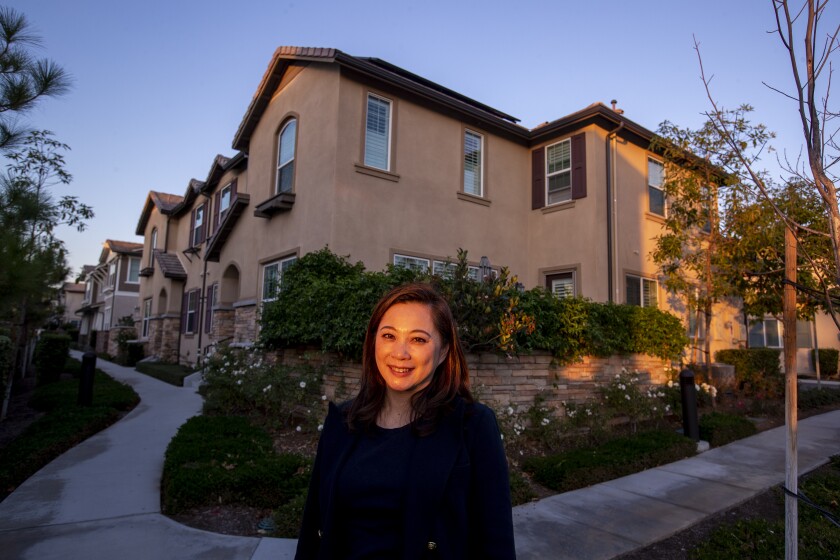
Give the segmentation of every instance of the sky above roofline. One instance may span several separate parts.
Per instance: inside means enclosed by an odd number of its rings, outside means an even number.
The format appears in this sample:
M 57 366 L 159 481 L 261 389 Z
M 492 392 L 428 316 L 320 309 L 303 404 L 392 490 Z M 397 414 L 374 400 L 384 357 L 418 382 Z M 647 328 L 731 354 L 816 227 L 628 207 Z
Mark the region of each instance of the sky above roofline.
M 58 139 L 72 146 L 66 162 L 75 179 L 66 192 L 95 207 L 96 216 L 85 233 L 63 231 L 74 274 L 85 264 L 96 263 L 105 238 L 142 242 L 134 232 L 149 190 L 182 195 L 193 177 L 203 181 L 216 155 L 233 156 L 231 142 L 276 48 L 282 45 L 332 47 L 354 56 L 379 58 L 515 117 L 528 129 L 565 116 L 596 102 L 617 100 L 626 117 L 653 131 L 663 120 L 698 128 L 709 105 L 700 80 L 694 38 L 698 39 L 715 95 L 728 108 L 747 102 L 755 107 L 754 119 L 778 133 L 777 150 L 795 158 L 801 146 L 801 127 L 791 102 L 761 83 L 790 90 L 790 72 L 781 44 L 771 32 L 775 24 L 770 1 L 709 0 L 700 2 L 594 0 L 590 2 L 549 1 L 497 2 L 458 2 L 330 1 L 312 2 L 244 1 L 234 4 L 217 0 L 127 3 L 98 0 L 13 0 L 3 3 L 24 13 L 43 40 L 42 54 L 61 64 L 75 79 L 71 92 L 61 98 L 47 100 L 25 119 L 36 128 L 52 130 Z M 840 4 L 834 3 L 825 21 L 840 21 Z M 767 155 L 766 166 L 778 175 L 774 154 Z

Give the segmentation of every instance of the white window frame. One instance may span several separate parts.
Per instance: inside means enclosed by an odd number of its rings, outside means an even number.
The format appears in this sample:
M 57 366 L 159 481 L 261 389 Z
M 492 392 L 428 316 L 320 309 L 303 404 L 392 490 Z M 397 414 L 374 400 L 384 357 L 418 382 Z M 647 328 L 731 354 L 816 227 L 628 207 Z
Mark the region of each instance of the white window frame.
M 571 298 L 576 297 L 577 293 L 576 270 L 560 270 L 546 274 L 546 283 L 549 284 L 549 292 L 554 296 L 559 299 Z M 557 291 L 554 283 L 563 280 L 571 280 L 571 290 L 565 290 L 561 293 Z M 552 278 L 556 276 L 568 276 L 568 278 Z
M 154 259 L 154 253 L 157 244 L 158 230 L 155 226 L 151 231 L 150 248 L 148 262 L 148 267 L 153 267 Z
M 429 272 L 431 264 L 430 259 L 401 254 L 394 254 L 392 261 L 394 266 Z
M 139 257 L 129 257 L 128 264 L 126 283 L 133 284 L 139 284 L 140 280 L 140 276 L 139 275 L 141 262 Z
M 117 278 L 117 271 L 118 269 L 116 260 L 112 260 L 109 264 L 108 281 L 107 286 L 109 290 L 113 290 L 116 286 Z
M 665 178 L 665 172 L 664 163 L 651 157 L 647 157 L 647 164 L 648 205 L 648 211 L 652 214 L 659 216 L 665 217 L 667 213 L 665 192 L 663 186 Z M 662 201 L 662 213 L 658 212 L 653 209 L 653 200 L 652 191 L 659 191 Z M 653 173 L 651 173 L 651 164 L 659 166 L 660 170 L 660 174 L 658 185 L 654 180 Z
M 475 196 L 484 197 L 484 157 L 485 151 L 484 144 L 485 140 L 484 135 L 469 129 L 465 129 L 464 133 L 463 152 L 463 163 L 464 167 L 463 176 L 463 192 Z M 476 162 L 470 162 L 469 160 L 468 141 L 470 137 L 477 139 L 478 147 L 478 157 Z M 475 184 L 475 180 L 473 180 L 473 185 L 469 185 L 468 180 L 468 165 L 473 165 L 477 167 L 477 173 L 473 172 L 473 177 L 477 176 L 477 186 Z M 475 192 L 476 186 L 478 191 Z
M 200 290 L 194 289 L 186 293 L 187 300 L 186 313 L 185 322 L 186 320 L 185 330 L 185 334 L 194 334 L 197 332 L 198 308 L 198 301 L 200 297 Z
M 152 298 L 148 298 L 143 301 L 143 312 L 141 328 L 141 338 L 146 339 L 149 335 L 149 330 L 151 314 L 152 304 Z
M 545 147 L 545 200 L 547 206 L 568 202 L 572 200 L 572 151 L 571 138 L 569 138 Z M 564 144 L 568 146 L 568 167 L 563 168 L 550 171 L 550 159 L 549 155 L 552 148 L 558 148 Z M 567 193 L 568 197 L 564 195 L 562 199 L 551 201 L 550 180 L 555 177 L 559 177 L 563 175 L 568 175 L 568 187 L 564 187 L 554 192 L 559 193 Z
M 200 245 L 201 241 L 198 236 L 204 223 L 206 208 L 204 203 L 199 206 L 195 208 L 195 217 L 192 234 L 192 246 L 196 246 Z
M 626 303 L 630 305 L 636 305 L 636 303 L 630 301 L 627 297 L 630 290 L 630 278 L 639 280 L 639 307 L 651 307 L 658 308 L 658 281 L 654 279 L 634 274 L 625 274 L 625 293 Z M 649 293 L 653 294 L 654 301 L 652 303 L 645 300 L 645 287 L 652 285 L 653 289 Z
M 297 118 L 289 118 L 279 132 L 277 138 L 277 156 L 276 165 L 275 194 L 279 194 L 282 192 L 294 192 L 295 174 L 296 148 L 297 126 Z M 290 126 L 294 126 L 294 130 L 289 140 L 291 143 L 291 156 L 284 160 L 281 159 L 283 155 L 284 138 L 284 134 L 288 131 Z M 291 178 L 287 189 L 283 189 L 281 182 L 283 176 L 283 172 L 286 168 L 290 169 Z
M 283 274 L 297 259 L 297 255 L 287 257 L 269 262 L 262 265 L 261 298 L 262 303 L 276 300 L 276 293 L 282 285 Z M 273 295 L 267 295 L 271 288 L 267 283 L 269 279 L 268 274 L 270 270 L 275 270 L 276 278 L 276 284 Z
M 219 197 L 219 223 L 221 223 L 224 218 L 225 213 L 229 210 L 232 200 L 232 183 L 228 183 L 226 186 L 221 189 Z
M 366 102 L 365 119 L 364 162 L 365 166 L 390 172 L 391 168 L 391 151 L 393 116 L 393 101 L 373 93 L 368 93 Z M 385 146 L 385 164 L 383 168 L 378 162 L 372 161 L 373 155 L 371 152 L 371 142 L 373 138 L 371 135 L 371 101 L 383 104 L 387 108 L 385 118 L 387 119 L 384 142 Z M 376 131 L 375 134 L 382 134 Z

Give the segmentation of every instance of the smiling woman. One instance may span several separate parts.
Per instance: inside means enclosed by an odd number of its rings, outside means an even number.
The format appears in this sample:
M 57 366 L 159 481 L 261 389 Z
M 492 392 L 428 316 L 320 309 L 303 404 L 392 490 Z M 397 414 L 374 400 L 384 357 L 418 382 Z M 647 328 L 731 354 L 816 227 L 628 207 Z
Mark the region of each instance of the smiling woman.
M 428 284 L 410 284 L 395 288 L 379 301 L 368 324 L 363 353 L 363 375 L 359 394 L 351 401 L 338 406 L 331 404 L 320 440 L 302 524 L 296 558 L 419 558 L 431 552 L 438 558 L 515 558 L 506 458 L 495 416 L 489 408 L 474 401 L 469 390 L 469 375 L 452 314 L 445 300 Z

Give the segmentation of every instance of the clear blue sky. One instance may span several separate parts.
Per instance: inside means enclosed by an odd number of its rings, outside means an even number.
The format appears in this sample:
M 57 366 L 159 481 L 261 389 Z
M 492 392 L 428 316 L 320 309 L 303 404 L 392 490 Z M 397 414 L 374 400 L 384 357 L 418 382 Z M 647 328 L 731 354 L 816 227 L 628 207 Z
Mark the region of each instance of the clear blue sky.
M 276 47 L 283 45 L 334 47 L 352 55 L 379 57 L 514 116 L 528 127 L 569 114 L 597 101 L 618 100 L 627 117 L 654 131 L 663 120 L 698 128 L 709 105 L 702 87 L 692 35 L 697 36 L 717 100 L 729 108 L 747 101 L 757 108 L 753 118 L 780 134 L 775 146 L 796 154 L 801 146 L 801 129 L 792 103 L 763 85 L 762 80 L 789 91 L 791 80 L 786 55 L 773 31 L 775 24 L 770 0 L 672 0 L 438 1 L 217 1 L 13 0 L 2 3 L 23 12 L 43 39 L 42 53 L 62 65 L 74 77 L 73 91 L 61 98 L 48 100 L 26 118 L 32 126 L 51 130 L 73 149 L 66 160 L 75 180 L 65 191 L 94 206 L 96 216 L 83 234 L 62 230 L 74 272 L 97 260 L 105 238 L 141 242 L 134 232 L 149 189 L 183 195 L 190 178 L 205 179 L 215 154 L 233 155 L 230 142 Z M 838 5 L 832 5 L 827 23 L 840 21 Z M 768 167 L 775 167 L 775 156 L 769 156 Z

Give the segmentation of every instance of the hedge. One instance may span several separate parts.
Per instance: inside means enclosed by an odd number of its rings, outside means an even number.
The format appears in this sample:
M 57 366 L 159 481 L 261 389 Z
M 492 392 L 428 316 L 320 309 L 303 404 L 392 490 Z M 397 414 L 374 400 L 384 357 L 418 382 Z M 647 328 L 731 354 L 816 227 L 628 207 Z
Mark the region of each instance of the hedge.
M 836 349 L 827 349 L 821 348 L 819 351 L 819 363 L 821 376 L 827 377 L 836 375 L 838 372 L 838 357 L 840 356 L 840 352 Z M 815 355 L 817 351 L 813 351 Z
M 71 339 L 68 335 L 57 333 L 42 333 L 39 338 L 35 348 L 34 363 L 38 372 L 38 379 L 39 383 L 48 383 L 58 381 L 63 369 L 69 354 Z
M 353 264 L 325 248 L 302 257 L 284 273 L 282 287 L 274 301 L 266 305 L 261 316 L 261 342 L 269 347 L 312 345 L 355 358 L 360 356 L 365 329 L 373 308 L 381 296 L 395 286 L 410 281 L 424 281 L 433 284 L 449 303 L 458 324 L 460 341 L 468 351 L 500 351 L 508 354 L 538 350 L 548 350 L 562 363 L 573 362 L 587 355 L 603 356 L 640 353 L 667 359 L 677 359 L 688 342 L 681 322 L 677 317 L 654 308 L 596 303 L 583 298 L 558 299 L 542 288 L 523 291 L 516 278 L 503 269 L 495 276 L 479 282 L 471 278 L 466 252 L 460 251 L 456 262 L 450 264 L 443 276 L 390 266 L 385 272 L 367 272 L 361 262 Z
M 719 412 L 712 412 L 701 417 L 699 421 L 699 434 L 701 439 L 708 442 L 713 447 L 717 447 L 755 434 L 757 430 L 753 422 L 741 416 Z
M 0 335 L 0 399 L 2 399 L 5 393 L 5 388 L 12 364 L 13 352 L 11 339 L 8 336 Z
M 715 353 L 715 361 L 735 365 L 735 375 L 738 388 L 752 394 L 761 394 L 769 397 L 778 396 L 783 390 L 783 381 L 780 365 L 780 350 L 768 348 L 749 348 L 745 349 L 732 349 L 720 350 Z

